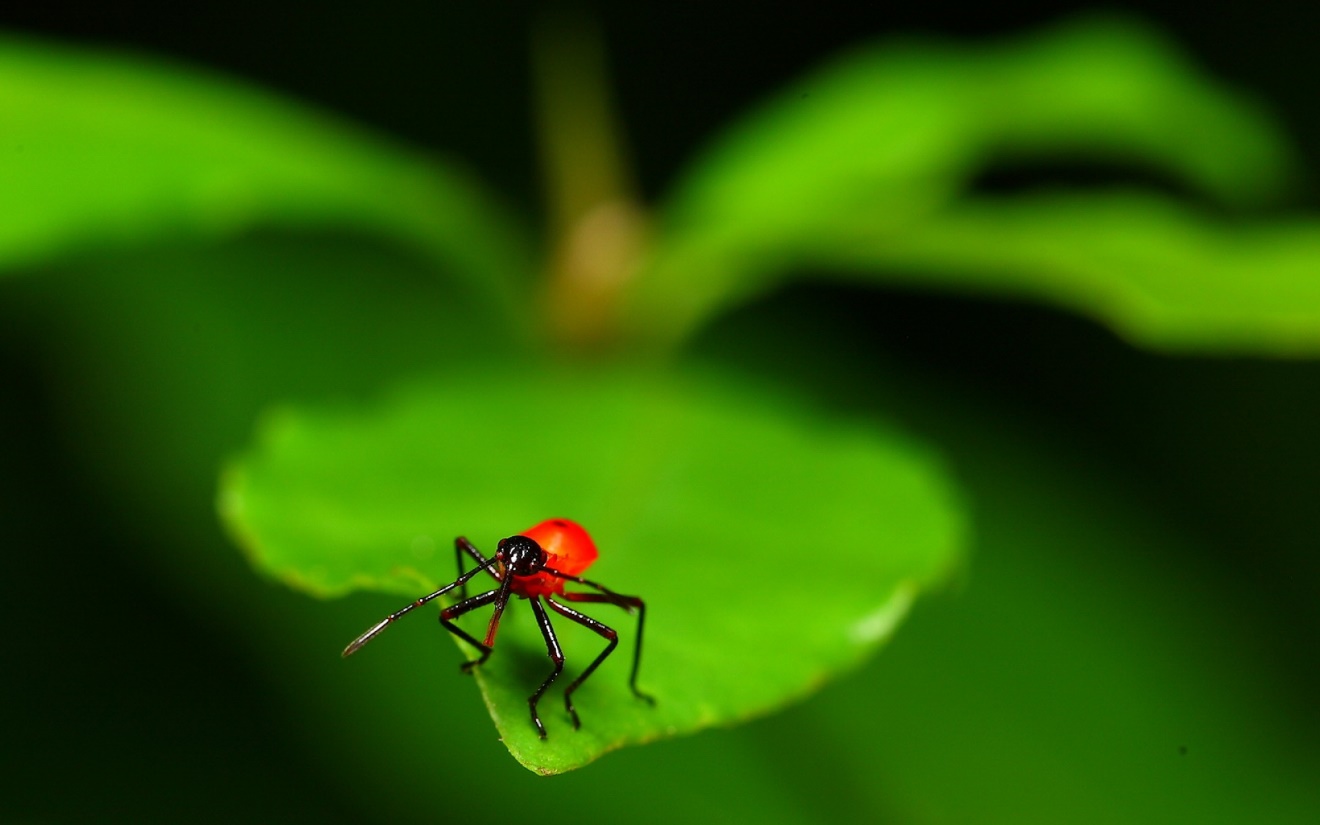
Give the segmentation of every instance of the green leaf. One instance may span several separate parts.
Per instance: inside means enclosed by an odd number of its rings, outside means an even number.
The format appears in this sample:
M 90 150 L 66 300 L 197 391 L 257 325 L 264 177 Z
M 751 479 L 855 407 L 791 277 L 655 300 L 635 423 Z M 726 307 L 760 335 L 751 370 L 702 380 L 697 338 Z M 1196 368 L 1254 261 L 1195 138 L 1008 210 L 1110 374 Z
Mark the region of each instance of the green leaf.
M 981 49 L 924 43 L 866 49 L 800 82 L 732 132 L 697 164 L 664 211 L 663 233 L 651 261 L 640 273 L 633 297 L 637 325 L 662 338 L 677 337 L 720 308 L 767 288 L 803 263 L 803 248 L 862 214 L 876 232 L 896 232 L 917 224 L 955 199 L 978 171 L 998 160 L 1085 159 L 1124 162 L 1161 171 L 1232 205 L 1255 203 L 1283 189 L 1293 164 L 1292 152 L 1270 122 L 1245 100 L 1216 86 L 1191 67 L 1169 45 L 1133 23 L 1092 20 L 1008 44 Z
M 522 240 L 477 187 L 449 166 L 423 158 L 354 127 L 238 83 L 160 62 L 0 36 L 0 220 L 0 271 L 112 245 L 133 245 L 169 236 L 224 237 L 261 225 L 352 229 L 382 234 L 425 251 L 496 299 L 510 302 L 516 278 L 528 272 Z
M 967 202 L 895 234 L 877 234 L 859 225 L 821 239 L 813 258 L 862 281 L 907 284 L 1026 297 L 1062 306 L 1107 323 L 1136 343 L 1160 349 L 1282 355 L 1315 355 L 1320 349 L 1320 222 L 1313 218 L 1241 226 L 1209 219 L 1172 201 L 1156 196 L 1126 193 L 1080 195 L 1055 193 L 1008 199 L 981 199 Z
M 603 553 L 589 576 L 619 592 L 641 595 L 649 605 L 641 686 L 658 699 L 654 708 L 632 697 L 626 685 L 635 619 L 604 608 L 590 612 L 621 631 L 621 650 L 574 696 L 584 724 L 574 732 L 554 691 L 540 705 L 550 738 L 540 742 L 528 717 L 527 697 L 550 669 L 527 606 L 514 604 L 501 625 L 499 649 L 477 676 L 504 743 L 522 764 L 546 775 L 576 768 L 615 748 L 747 719 L 802 697 L 832 675 L 855 664 L 888 637 L 918 592 L 942 580 L 955 567 L 964 532 L 960 509 L 940 465 L 905 438 L 876 422 L 834 422 L 754 388 L 709 375 L 679 378 L 530 374 L 493 370 L 399 395 L 373 411 L 279 411 L 266 422 L 256 447 L 226 472 L 221 502 L 224 517 L 259 569 L 321 597 L 367 588 L 414 599 L 455 578 L 452 538 L 463 533 L 489 553 L 498 539 L 557 515 L 587 524 Z M 602 648 L 599 637 L 561 620 L 560 635 L 570 660 L 569 679 Z M 345 666 L 364 667 L 402 644 L 397 628 Z M 443 634 L 431 622 L 415 621 L 416 633 Z M 467 628 L 480 634 L 485 616 L 472 616 Z

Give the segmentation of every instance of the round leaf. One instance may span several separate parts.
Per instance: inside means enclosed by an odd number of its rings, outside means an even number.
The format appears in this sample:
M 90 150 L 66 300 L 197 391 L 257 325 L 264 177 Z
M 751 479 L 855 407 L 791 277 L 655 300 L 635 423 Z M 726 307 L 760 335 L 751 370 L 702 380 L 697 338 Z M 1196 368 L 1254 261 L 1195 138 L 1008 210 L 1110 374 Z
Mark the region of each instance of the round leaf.
M 832 675 L 854 665 L 888 636 L 920 590 L 943 579 L 956 563 L 964 528 L 960 510 L 941 466 L 907 439 L 873 421 L 842 423 L 791 406 L 777 396 L 709 376 L 679 378 L 517 374 L 494 371 L 406 392 L 371 410 L 285 410 L 269 417 L 254 448 L 225 475 L 221 504 L 224 516 L 259 568 L 315 595 L 330 596 L 368 588 L 416 598 L 456 578 L 451 540 L 462 533 L 490 554 L 498 540 L 556 515 L 576 519 L 591 529 L 602 555 L 587 576 L 619 592 L 642 596 L 648 608 L 640 687 L 657 698 L 654 707 L 632 696 L 626 684 L 636 639 L 636 618 L 607 604 L 582 607 L 620 632 L 621 647 L 574 697 L 584 725 L 572 729 L 556 688 L 540 704 L 550 738 L 539 740 L 528 716 L 527 696 L 552 670 L 529 607 L 516 599 L 503 617 L 496 652 L 476 674 L 496 725 L 516 760 L 547 775 L 581 766 L 610 749 L 746 719 L 803 696 Z M 560 618 L 557 628 L 569 661 L 560 688 L 605 647 L 601 637 Z M 410 630 L 392 629 L 344 666 L 369 667 L 372 656 L 405 655 L 401 635 L 443 631 L 409 615 Z M 487 612 L 462 620 L 469 633 L 483 634 Z M 380 617 L 363 616 L 364 629 Z

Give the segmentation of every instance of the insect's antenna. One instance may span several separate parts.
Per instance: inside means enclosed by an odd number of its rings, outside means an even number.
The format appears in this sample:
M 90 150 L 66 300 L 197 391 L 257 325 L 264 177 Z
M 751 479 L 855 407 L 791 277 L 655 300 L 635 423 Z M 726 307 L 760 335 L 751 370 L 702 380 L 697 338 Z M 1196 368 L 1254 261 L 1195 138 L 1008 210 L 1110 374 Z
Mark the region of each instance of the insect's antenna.
M 387 616 L 379 622 L 371 627 L 350 643 L 342 652 L 342 656 L 346 657 L 354 653 L 375 638 L 394 622 L 410 611 L 427 603 L 442 595 L 463 585 L 478 573 L 489 569 L 489 565 L 496 561 L 492 558 L 485 565 L 481 565 L 465 573 L 452 583 L 416 600 L 403 608 Z

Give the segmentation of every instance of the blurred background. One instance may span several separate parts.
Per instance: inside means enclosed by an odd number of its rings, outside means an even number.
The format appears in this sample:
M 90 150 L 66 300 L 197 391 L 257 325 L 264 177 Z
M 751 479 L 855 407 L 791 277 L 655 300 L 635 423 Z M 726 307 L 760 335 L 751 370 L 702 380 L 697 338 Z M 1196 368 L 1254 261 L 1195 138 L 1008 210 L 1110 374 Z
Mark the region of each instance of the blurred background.
M 361 397 L 425 368 L 436 353 L 418 345 L 416 303 L 459 302 L 407 255 L 360 238 L 326 238 L 312 249 L 293 233 L 267 233 L 198 253 L 186 244 L 63 264 L 0 285 L 0 613 L 8 630 L 3 669 L 0 817 L 9 822 L 381 822 L 414 819 L 662 822 L 732 816 L 767 822 L 822 822 L 860 816 L 878 822 L 1312 822 L 1320 820 L 1320 651 L 1319 362 L 1150 354 L 1085 319 L 1024 303 L 830 286 L 793 286 L 726 315 L 693 344 L 700 357 L 761 374 L 844 409 L 880 410 L 944 452 L 973 509 L 973 562 L 957 588 L 924 600 L 890 646 L 863 669 L 786 712 L 741 727 L 620 752 L 571 775 L 542 780 L 510 760 L 449 650 L 403 665 L 342 669 L 337 650 L 395 600 L 363 596 L 322 604 L 256 576 L 222 533 L 212 509 L 219 462 L 246 444 L 261 408 L 289 398 Z M 236 2 L 199 9 L 132 4 L 6 4 L 0 22 L 11 34 L 130 49 L 217 69 L 459 160 L 535 224 L 541 214 L 528 36 L 543 7 L 386 2 L 343 12 L 317 5 Z M 1092 8 L 1082 4 L 804 4 L 799 11 L 769 11 L 760 3 L 588 4 L 604 35 L 619 114 L 641 194 L 653 200 L 721 125 L 845 47 L 899 33 L 938 33 L 976 41 L 1020 33 Z M 1314 104 L 1316 13 L 1303 4 L 1202 10 L 1170 2 L 1127 8 L 1168 34 L 1212 74 L 1266 104 L 1295 139 L 1308 170 L 1320 170 L 1320 112 Z M 1103 174 L 1064 166 L 986 176 L 982 188 L 1008 191 L 1045 179 L 1091 184 Z M 320 333 L 357 327 L 368 344 L 322 352 Z M 1288 211 L 1320 208 L 1315 179 L 1299 181 Z M 286 310 L 314 294 L 318 319 L 291 321 Z M 187 282 L 172 276 L 180 260 L 208 262 Z M 481 330 L 446 330 L 436 349 Z M 238 261 L 245 277 L 214 278 Z

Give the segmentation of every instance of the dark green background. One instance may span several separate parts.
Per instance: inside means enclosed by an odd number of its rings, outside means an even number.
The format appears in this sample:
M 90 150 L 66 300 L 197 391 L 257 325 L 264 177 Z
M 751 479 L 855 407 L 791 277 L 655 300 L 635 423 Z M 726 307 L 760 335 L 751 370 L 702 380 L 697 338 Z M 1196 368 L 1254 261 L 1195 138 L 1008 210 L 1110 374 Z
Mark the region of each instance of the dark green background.
M 4 627 L 0 816 L 9 821 L 396 821 L 405 809 L 426 821 L 460 813 L 559 821 L 576 820 L 574 795 L 592 795 L 586 819 L 613 808 L 623 820 L 662 821 L 663 810 L 629 811 L 636 799 L 609 789 L 657 763 L 629 751 L 547 786 L 500 753 L 474 691 L 455 688 L 441 712 L 456 717 L 453 739 L 394 753 L 408 777 L 425 776 L 428 754 L 471 749 L 486 775 L 454 775 L 461 758 L 437 759 L 433 782 L 400 802 L 355 788 L 334 754 L 349 738 L 311 728 L 319 698 L 290 691 L 277 665 L 231 630 L 248 616 L 295 616 L 342 644 L 385 602 L 320 605 L 251 576 L 237 552 L 225 554 L 201 477 L 167 480 L 153 521 L 115 489 L 115 469 L 131 476 L 153 466 L 108 468 L 97 439 L 126 431 L 117 409 L 99 410 L 108 365 L 132 363 L 131 345 L 89 365 L 65 283 L 6 285 L 0 305 L 0 620 Z M 1059 579 L 1063 599 L 1080 569 L 1104 588 L 1130 588 L 1132 604 L 1176 616 L 1190 593 L 1215 607 L 1188 609 L 1187 644 L 1250 653 L 1250 703 L 1300 771 L 1317 765 L 1320 626 L 1320 507 L 1320 364 L 1163 356 L 1137 352 L 1087 321 L 1016 304 L 799 287 L 723 319 L 696 346 L 709 357 L 763 371 L 842 405 L 896 411 L 906 427 L 948 452 L 972 496 L 993 496 L 1004 474 L 1043 454 L 1036 478 L 1080 478 L 1102 490 L 1076 510 L 1103 521 L 1107 494 L 1178 539 L 1146 547 L 1058 546 L 1074 567 Z M 305 99 L 461 159 L 529 216 L 539 209 L 525 42 L 535 8 L 480 9 L 379 2 L 343 14 L 312 4 L 228 3 L 202 11 L 129 4 L 4 9 L 0 23 L 23 32 L 129 47 L 214 67 Z M 863 14 L 843 4 L 806 4 L 794 14 L 766 11 L 758 4 L 653 3 L 599 8 L 612 59 L 619 105 L 644 193 L 654 197 L 705 139 L 746 107 L 850 42 L 913 29 L 977 37 L 1016 32 L 1060 17 L 1057 7 L 879 4 Z M 965 593 L 925 602 L 865 678 L 831 688 L 807 706 L 739 729 L 657 746 L 677 813 L 701 797 L 754 817 L 755 782 L 774 783 L 804 820 L 835 820 L 877 794 L 912 820 L 908 791 L 885 789 L 884 758 L 834 752 L 827 719 L 874 716 L 876 738 L 919 720 L 867 711 L 918 678 L 997 674 L 988 628 L 959 622 L 1007 565 L 1039 570 L 1041 556 L 993 555 L 1029 534 L 1070 536 L 1045 524 L 984 522 Z M 1294 135 L 1311 169 L 1320 169 L 1320 114 L 1314 105 L 1316 19 L 1310 11 L 1259 6 L 1202 13 L 1171 3 L 1138 8 L 1220 77 L 1268 102 Z M 1159 742 L 1165 769 L 1192 772 L 1214 737 L 1189 729 L 1184 738 Z M 204 545 L 220 600 L 199 598 L 170 561 Z M 239 449 L 249 426 L 236 416 L 199 435 L 199 449 Z M 416 669 L 419 682 L 456 681 L 453 662 L 440 655 Z M 971 726 L 995 713 L 950 702 L 951 718 Z M 292 394 L 313 394 L 330 380 L 292 376 Z M 1061 167 L 1031 174 L 1083 181 L 1096 173 Z M 863 377 L 877 363 L 894 379 L 876 392 Z M 986 188 L 1017 188 L 1025 178 L 1003 173 L 983 181 Z M 702 761 L 728 751 L 745 753 L 752 767 Z M 1317 206 L 1319 188 L 1303 183 L 1294 206 Z M 1085 821 L 1148 821 L 1107 815 L 1090 805 Z M 1110 591 L 1100 608 L 1123 608 L 1126 600 Z M 1059 644 L 1019 656 L 1062 656 Z M 374 388 L 358 376 L 342 392 Z M 1084 717 L 1102 710 L 1082 705 L 1066 712 Z M 1100 801 L 1108 777 L 1090 777 Z M 984 818 L 1012 822 L 1002 809 Z

